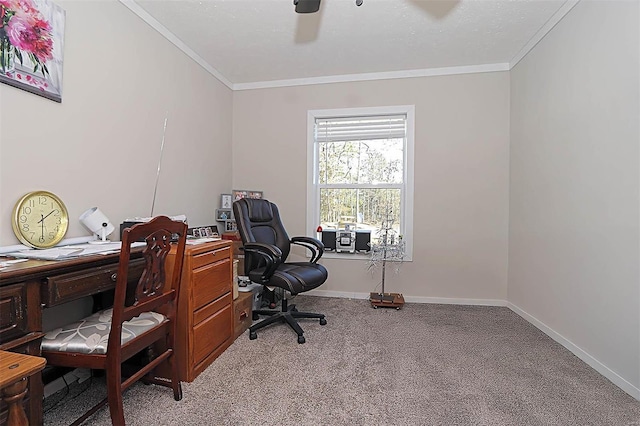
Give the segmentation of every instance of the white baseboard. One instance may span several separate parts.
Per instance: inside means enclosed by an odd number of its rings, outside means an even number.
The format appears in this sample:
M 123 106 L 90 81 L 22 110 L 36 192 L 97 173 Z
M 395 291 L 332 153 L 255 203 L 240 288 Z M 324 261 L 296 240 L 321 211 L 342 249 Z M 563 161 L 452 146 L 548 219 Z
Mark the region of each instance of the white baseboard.
M 486 306 L 490 306 L 503 307 L 507 306 L 507 301 L 496 299 L 478 299 L 456 298 L 420 297 L 422 296 L 404 296 L 405 302 L 416 303 L 443 304 L 463 305 Z
M 305 295 L 327 297 L 341 298 L 352 299 L 369 299 L 369 293 L 351 292 L 330 291 L 324 290 L 319 290 L 315 289 L 308 292 L 304 293 Z
M 472 299 L 450 298 L 423 297 L 417 296 L 404 296 L 405 302 L 414 303 L 448 304 L 463 305 L 496 306 L 507 306 L 507 302 L 503 300 L 483 299 Z M 305 293 L 305 295 L 329 297 L 355 299 L 369 299 L 370 293 L 354 292 L 347 292 L 320 290 L 315 289 Z
M 67 373 L 63 376 L 56 379 L 44 386 L 44 399 L 55 393 L 67 387 L 76 382 L 81 383 L 91 377 L 91 371 L 88 369 L 77 368 L 77 369 Z
M 508 303 L 507 307 L 550 337 L 555 341 L 567 349 L 588 365 L 624 391 L 636 399 L 640 401 L 640 389 L 636 387 L 575 344 L 536 318 L 512 303 Z
M 51 382 L 44 386 L 44 398 L 47 398 L 52 395 L 68 386 L 68 385 L 62 377 L 59 377 Z
M 504 300 L 494 299 L 475 299 L 443 298 L 412 296 L 405 296 L 405 301 L 412 303 L 425 303 L 444 304 L 467 305 L 490 306 L 507 307 L 571 352 L 584 362 L 624 391 L 636 399 L 640 401 L 640 389 L 636 387 L 585 351 L 539 320 L 517 306 Z M 357 299 L 369 299 L 369 293 L 353 292 L 326 291 L 315 289 L 304 294 L 314 296 L 318 296 L 342 298 Z

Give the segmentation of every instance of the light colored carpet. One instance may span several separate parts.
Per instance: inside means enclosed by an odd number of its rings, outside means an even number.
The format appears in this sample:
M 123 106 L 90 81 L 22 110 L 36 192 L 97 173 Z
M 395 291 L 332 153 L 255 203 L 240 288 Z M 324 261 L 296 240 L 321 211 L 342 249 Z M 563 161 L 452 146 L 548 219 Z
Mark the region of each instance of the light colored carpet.
M 406 304 L 403 309 L 372 309 L 367 301 L 305 296 L 299 296 L 294 300 L 299 310 L 326 313 L 328 324 L 320 327 L 317 320 L 302 320 L 307 343 L 299 346 L 294 332 L 285 325 L 274 325 L 258 332 L 258 340 L 249 341 L 247 331 L 204 372 L 192 383 L 183 383 L 184 399 L 179 402 L 174 401 L 170 389 L 136 384 L 125 395 L 125 416 L 129 425 L 503 425 L 628 425 L 640 425 L 640 403 L 617 387 L 565 349 L 507 308 L 422 304 Z M 93 402 L 105 396 L 103 381 L 94 379 L 91 388 L 76 397 L 69 397 L 45 414 L 45 425 L 68 424 Z M 98 425 L 110 425 L 109 411 L 105 407 L 86 423 Z

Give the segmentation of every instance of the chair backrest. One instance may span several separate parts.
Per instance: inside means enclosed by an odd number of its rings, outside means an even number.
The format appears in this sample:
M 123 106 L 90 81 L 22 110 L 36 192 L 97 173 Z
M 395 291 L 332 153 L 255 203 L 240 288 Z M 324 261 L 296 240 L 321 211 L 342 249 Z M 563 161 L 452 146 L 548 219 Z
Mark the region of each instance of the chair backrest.
M 254 199 L 244 198 L 234 202 L 233 207 L 236 224 L 243 243 L 254 242 L 265 243 L 275 245 L 282 251 L 282 262 L 285 262 L 290 252 L 290 239 L 281 221 L 278 209 L 276 205 L 264 199 Z M 250 270 L 257 266 L 259 256 L 253 256 L 254 260 L 245 258 L 245 270 Z
M 170 320 L 174 318 L 177 309 L 176 302 L 178 294 L 186 241 L 187 225 L 182 222 L 174 221 L 165 216 L 159 216 L 148 222 L 137 224 L 123 231 L 113 308 L 112 321 L 109 339 L 109 349 L 113 345 L 119 345 L 122 323 L 145 312 L 153 311 L 162 307 L 161 311 Z M 142 255 L 144 262 L 144 268 L 141 276 L 138 281 L 128 279 L 129 265 L 132 253 L 132 243 L 143 240 Z M 170 277 L 166 277 L 165 262 L 168 254 L 171 249 L 171 241 L 177 237 L 175 263 Z

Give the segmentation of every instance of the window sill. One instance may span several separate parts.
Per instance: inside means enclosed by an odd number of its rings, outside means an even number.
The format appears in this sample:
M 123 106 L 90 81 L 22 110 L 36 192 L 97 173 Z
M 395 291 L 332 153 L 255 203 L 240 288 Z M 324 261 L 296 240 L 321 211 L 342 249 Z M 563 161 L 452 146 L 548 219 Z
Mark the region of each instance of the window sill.
M 321 259 L 337 259 L 353 261 L 353 260 L 366 261 L 371 261 L 371 253 L 338 253 L 334 251 L 325 251 Z M 407 256 L 401 261 L 408 262 L 412 261 L 411 257 Z M 391 260 L 388 262 L 392 262 Z

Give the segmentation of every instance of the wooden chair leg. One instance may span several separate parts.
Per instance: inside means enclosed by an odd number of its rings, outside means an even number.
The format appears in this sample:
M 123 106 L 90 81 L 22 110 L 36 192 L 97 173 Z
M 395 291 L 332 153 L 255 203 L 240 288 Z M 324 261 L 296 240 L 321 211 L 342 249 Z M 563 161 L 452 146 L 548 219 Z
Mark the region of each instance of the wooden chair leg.
M 180 380 L 178 376 L 177 369 L 175 366 L 173 369 L 175 371 L 173 374 L 172 381 L 172 385 L 174 396 L 175 401 L 180 401 L 182 398 L 182 389 Z M 172 363 L 175 364 L 175 362 Z
M 178 366 L 176 361 L 175 342 L 175 324 L 167 335 L 165 340 L 167 347 L 171 351 L 171 355 L 167 359 L 167 363 L 169 370 L 171 385 L 173 392 L 174 396 L 174 400 L 179 401 L 182 399 L 182 390 L 181 383 L 179 375 Z
M 119 365 L 115 369 L 106 369 L 107 381 L 107 397 L 112 423 L 114 425 L 125 425 L 122 396 L 122 384 L 121 369 Z
M 181 383 L 179 375 L 178 366 L 176 360 L 175 354 L 175 350 L 172 350 L 172 354 L 168 358 L 167 360 L 171 374 L 171 383 L 174 395 L 174 399 L 179 402 L 182 398 L 182 390 Z M 173 345 L 170 347 L 174 347 Z

